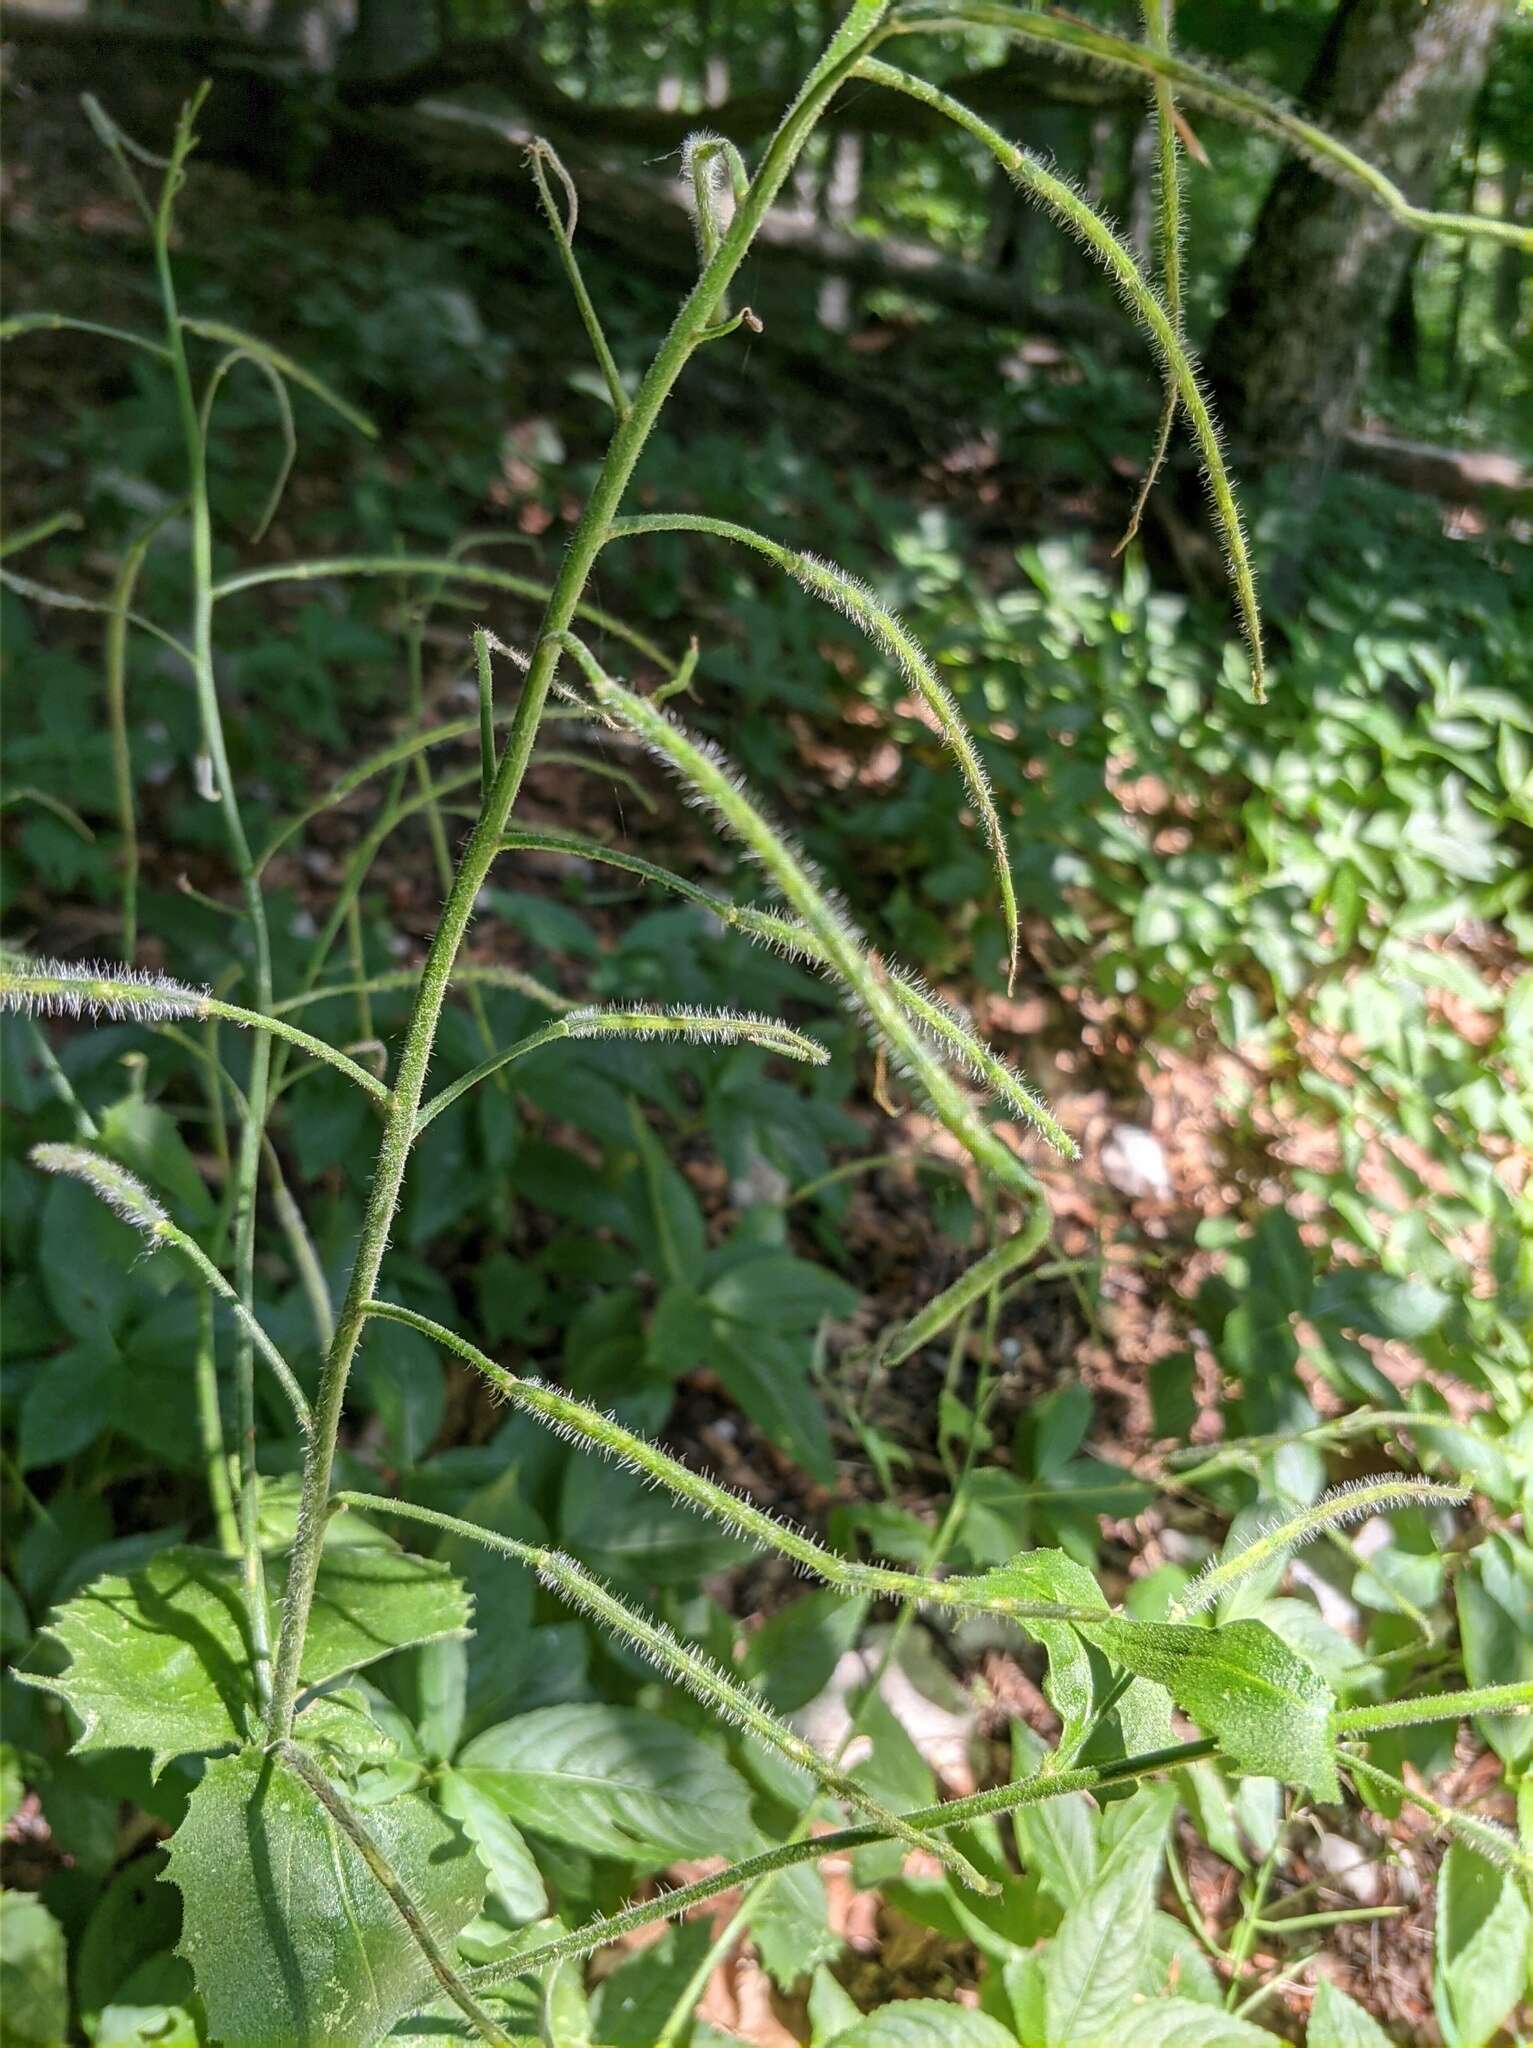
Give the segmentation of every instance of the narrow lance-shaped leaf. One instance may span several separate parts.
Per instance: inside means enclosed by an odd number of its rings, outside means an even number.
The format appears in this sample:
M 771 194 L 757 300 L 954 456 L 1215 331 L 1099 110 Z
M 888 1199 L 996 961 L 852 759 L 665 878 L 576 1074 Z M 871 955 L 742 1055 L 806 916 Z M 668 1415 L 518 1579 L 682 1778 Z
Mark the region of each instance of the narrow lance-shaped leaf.
M 1213 419 L 1190 357 L 1157 293 L 1144 278 L 1134 257 L 1095 209 L 1072 187 L 958 101 L 923 80 L 869 58 L 858 67 L 862 74 L 933 107 L 983 144 L 1015 181 L 1043 204 L 1108 272 L 1127 304 L 1148 331 L 1188 417 L 1204 466 L 1215 516 L 1225 545 L 1235 596 L 1249 647 L 1253 693 L 1258 702 L 1265 697 L 1265 670 L 1260 613 L 1243 525 Z
M 1016 1156 L 982 1122 L 891 995 L 886 974 L 876 966 L 844 914 L 830 902 L 806 863 L 752 803 L 714 748 L 693 738 L 670 717 L 610 678 L 575 635 L 561 636 L 575 654 L 599 704 L 635 732 L 765 868 L 793 908 L 818 939 L 831 969 L 894 1053 L 904 1071 L 925 1094 L 938 1118 L 979 1166 L 1013 1194 L 1036 1196 L 1038 1184 Z
M 926 653 L 893 611 L 881 603 L 871 589 L 832 563 L 782 545 L 752 529 L 731 522 L 703 516 L 660 514 L 616 520 L 608 531 L 611 540 L 650 532 L 693 531 L 732 541 L 755 551 L 786 572 L 810 593 L 822 597 L 855 624 L 894 661 L 901 674 L 926 705 L 959 766 L 989 844 L 1003 905 L 1008 947 L 1008 986 L 1014 984 L 1018 961 L 1019 937 L 1017 904 L 1004 831 L 987 774 L 958 707 Z

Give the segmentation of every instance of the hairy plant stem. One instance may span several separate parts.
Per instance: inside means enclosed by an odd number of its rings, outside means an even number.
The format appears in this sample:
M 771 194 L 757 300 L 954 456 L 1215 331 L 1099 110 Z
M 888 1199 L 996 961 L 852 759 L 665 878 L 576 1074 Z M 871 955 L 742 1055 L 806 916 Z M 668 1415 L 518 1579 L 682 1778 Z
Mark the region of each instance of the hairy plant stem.
M 106 708 L 112 759 L 114 798 L 121 841 L 121 958 L 131 966 L 137 947 L 137 907 L 139 856 L 130 741 L 126 713 L 127 630 L 134 594 L 147 553 L 164 526 L 185 508 L 178 504 L 161 513 L 127 550 L 115 582 L 110 605 L 104 653 Z
M 1430 1695 L 1340 1709 L 1332 1717 L 1332 1730 L 1339 1736 L 1353 1736 L 1443 1720 L 1533 1712 L 1533 1679 L 1493 1685 L 1452 1693 Z
M 655 1445 L 629 1431 L 610 1416 L 542 1382 L 518 1378 L 451 1329 L 405 1307 L 375 1299 L 363 1304 L 363 1314 L 396 1322 L 421 1333 L 479 1371 L 505 1396 L 555 1430 L 628 1465 L 682 1500 L 762 1546 L 787 1558 L 838 1591 L 998 1613 L 1018 1621 L 1100 1621 L 1101 1611 L 1057 1603 L 1020 1601 L 1007 1595 L 976 1595 L 963 1582 L 923 1578 L 919 1573 L 846 1559 L 702 1474 L 692 1471 Z
M 315 1430 L 304 1464 L 299 1514 L 273 1673 L 267 1726 L 272 1740 L 285 1740 L 291 1732 L 301 1655 L 321 1552 L 337 1439 L 346 1389 L 397 1206 L 438 1024 L 457 953 L 521 786 L 560 654 L 560 636 L 569 630 L 602 542 L 656 419 L 695 346 L 699 327 L 740 266 L 761 221 L 830 96 L 875 42 L 885 0 L 858 0 L 769 144 L 759 171 L 712 260 L 689 293 L 612 439 L 550 598 L 501 761 L 464 852 L 420 980 L 384 1127 L 360 1241 L 315 1403 Z
M 275 1747 L 279 1760 L 299 1778 L 355 1848 L 369 1870 L 394 1905 L 448 1998 L 462 2011 L 481 2038 L 499 2048 L 516 2048 L 512 2040 L 482 2008 L 443 1952 L 425 1918 L 360 1815 L 330 1781 L 318 1764 L 294 1742 L 284 1741 Z
M 241 1529 L 225 1456 L 217 1377 L 213 1301 L 211 1292 L 203 1291 L 198 1298 L 198 1323 L 195 1362 L 195 1379 L 199 1434 L 216 1534 L 220 1548 L 231 1557 L 241 1554 Z
M 738 1907 L 715 1936 L 674 2005 L 656 2041 L 655 2048 L 676 2048 L 712 1975 L 750 1923 L 751 1914 L 774 1884 L 773 1874 L 746 1888 Z M 881 1697 L 883 1684 L 916 1617 L 915 1606 L 902 1606 L 886 1636 L 832 1756 L 834 1764 L 841 1766 L 873 1703 Z M 970 1431 L 961 1468 L 954 1477 L 949 1503 L 920 1560 L 919 1574 L 927 1578 L 942 1565 L 967 1513 L 967 1484 L 975 1468 L 981 1441 L 979 1428 Z M 1000 1289 L 992 1283 L 986 1301 L 985 1343 L 974 1405 L 976 1422 L 983 1414 L 994 1364 Z M 949 1376 L 955 1372 L 966 1350 L 972 1302 L 959 1311 L 959 1321 L 950 1345 Z M 817 1803 L 812 1801 L 803 1808 L 788 1840 L 797 1842 L 807 1836 Z M 864 1595 L 859 1608 L 865 1618 L 868 1602 Z
M 584 1926 L 516 1956 L 481 1966 L 464 1974 L 470 1989 L 489 1990 L 589 1953 L 647 1925 L 683 1914 L 712 1898 L 801 1863 L 816 1861 L 888 1838 L 871 1824 L 848 1827 L 784 1844 L 737 1863 L 703 1879 Z M 947 1830 L 1077 1791 L 1094 1792 L 1171 1771 L 1214 1755 L 1218 1745 L 1210 1739 L 1198 1739 L 1100 1766 L 1013 1782 L 969 1797 L 907 1812 L 902 1818 L 922 1832 Z
M 269 937 L 259 880 L 242 820 L 225 742 L 214 671 L 212 534 L 203 422 L 191 378 L 169 249 L 173 206 L 194 141 L 193 127 L 206 87 L 184 107 L 154 219 L 154 258 L 165 319 L 166 342 L 184 440 L 189 486 L 193 591 L 193 672 L 203 736 L 231 854 L 238 874 L 253 945 L 256 1010 L 268 1011 L 273 999 Z M 241 1478 L 239 1508 L 243 1587 L 251 1634 L 253 1669 L 258 1698 L 264 1702 L 270 1691 L 270 1630 L 258 1527 L 254 1347 L 242 1317 L 235 1334 L 236 1429 Z M 246 1093 L 250 1109 L 242 1124 L 236 1171 L 234 1247 L 235 1289 L 244 1312 L 253 1317 L 256 1202 L 270 1065 L 270 1038 L 262 1031 L 253 1037 Z
M 573 1607 L 592 1616 L 694 1696 L 817 1779 L 822 1787 L 912 1846 L 925 1846 L 918 1834 L 787 1725 L 724 1668 L 674 1632 L 625 1601 L 570 1556 L 551 1548 L 534 1546 L 439 1511 L 382 1496 L 343 1491 L 333 1495 L 331 1503 L 420 1521 L 499 1553 L 526 1567 Z M 953 1874 L 975 1890 L 994 1893 L 995 1888 L 960 1853 L 942 1846 L 936 1851 Z

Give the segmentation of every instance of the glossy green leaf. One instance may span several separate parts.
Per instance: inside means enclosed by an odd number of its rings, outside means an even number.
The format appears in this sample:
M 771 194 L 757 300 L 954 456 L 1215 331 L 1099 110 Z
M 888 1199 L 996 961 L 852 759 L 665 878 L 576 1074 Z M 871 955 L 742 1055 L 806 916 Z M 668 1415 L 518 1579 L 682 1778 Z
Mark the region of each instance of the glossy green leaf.
M 808 2001 L 808 2013 L 811 2029 L 810 2048 L 826 2048 L 862 2020 L 861 2012 L 837 1980 L 823 1965 L 815 1970 Z
M 141 1965 L 174 1946 L 180 1925 L 174 1893 L 161 1880 L 166 1860 L 162 1851 L 157 1850 L 134 1858 L 112 1877 L 94 1908 L 76 1946 L 74 1958 L 75 1997 L 82 2016 L 90 2024 L 108 2005 L 139 2002 L 126 1996 L 125 1986 Z
M 65 1938 L 59 1924 L 38 1898 L 26 1892 L 0 1892 L 0 2004 L 6 2048 L 55 2048 L 67 2038 L 69 2010 Z
M 766 1702 L 779 1714 L 795 1714 L 824 1690 L 842 1656 L 854 1646 L 864 1618 L 859 1603 L 834 1590 L 822 1588 L 780 1608 L 747 1636 L 741 1673 L 756 1684 Z
M 1519 2002 L 1528 1981 L 1533 1917 L 1514 1876 L 1458 1841 L 1451 1842 L 1438 1875 L 1436 1910 L 1436 1947 L 1433 1990 L 1437 2016 L 1448 2048 L 1485 2048 Z
M 45 1633 L 70 1655 L 69 1667 L 59 1676 L 33 1680 L 62 1696 L 84 1724 L 76 1751 L 141 1747 L 151 1752 L 155 1774 L 175 1755 L 227 1748 L 254 1735 L 254 1695 L 237 1561 L 209 1551 L 177 1548 L 161 1551 L 130 1576 L 100 1578 L 58 1612 Z M 409 1644 L 463 1632 L 470 1618 L 470 1607 L 457 1581 L 442 1564 L 389 1549 L 333 1545 L 325 1550 L 300 1669 L 304 1686 L 318 1686 Z M 274 1611 L 281 1599 L 286 1564 L 279 1559 L 268 1572 L 268 1594 Z
M 531 1923 L 549 1910 L 543 1878 L 523 1836 L 477 1775 L 443 1767 L 436 1779 L 437 1796 L 443 1809 L 464 1831 L 485 1869 L 490 1892 L 513 1924 Z
M 1334 1800 L 1339 1792 L 1329 1720 L 1336 1703 L 1331 1689 L 1309 1665 L 1259 1621 L 1241 1620 L 1215 1628 L 1111 1619 L 1086 1625 L 1085 1631 L 1116 1663 L 1164 1687 L 1179 1707 L 1222 1745 L 1228 1757 L 1244 1771 L 1301 1785 L 1321 1799 Z
M 586 1457 L 571 1460 L 562 1484 L 559 1519 L 567 1549 L 600 1576 L 627 1588 L 692 1584 L 751 1555 L 754 1547 L 735 1534 L 663 1495 L 637 1475 L 597 1459 Z
M 492 1799 L 517 1825 L 533 1833 L 602 1856 L 654 1867 L 680 1857 L 747 1854 L 761 1842 L 750 1816 L 748 1788 L 715 1748 L 674 1724 L 628 1708 L 595 1704 L 542 1709 L 502 1723 L 468 1742 L 456 1760 L 455 1771 Z
M 1075 1905 L 1089 1892 L 1095 1880 L 1098 1864 L 1095 1809 L 1084 1792 L 1045 1798 L 1032 1805 L 1017 1808 L 1012 1817 L 1018 1855 L 1024 1870 L 1034 1874 L 1062 1908 Z
M 438 1993 L 430 1966 L 403 1926 L 397 1910 L 352 1843 L 299 1778 L 273 1757 L 245 1751 L 210 1763 L 171 1844 L 168 1877 L 182 1892 L 184 1915 L 180 1952 L 191 1964 L 214 2036 L 228 2043 L 298 2042 L 368 2048 L 405 2015 Z M 440 1940 L 449 1944 L 480 1908 L 484 1870 L 463 1835 L 420 1793 L 367 1809 L 365 1825 Z
M 1110 2032 L 1097 2037 L 1091 2048 L 1139 2048 L 1276 2048 L 1279 2039 L 1256 2025 L 1214 2006 L 1181 1998 L 1148 2000 L 1126 2009 Z
M 1466 1569 L 1456 1577 L 1455 1589 L 1465 1674 L 1472 1687 L 1533 1678 L 1533 1549 L 1509 1532 L 1494 1532 L 1474 1550 Z M 1487 1741 L 1509 1766 L 1524 1766 L 1533 1755 L 1533 1715 L 1482 1717 L 1477 1724 Z
M 606 2048 L 652 2048 L 676 2005 L 686 1991 L 711 1945 L 711 1929 L 707 1920 L 692 1920 L 667 1930 L 660 1940 L 635 1952 L 599 1984 L 591 2000 L 596 2039 Z
M 1318 1978 L 1306 2036 L 1306 2048 L 1394 2048 L 1391 2038 L 1373 2017 L 1323 1974 Z
M 1015 2048 L 1015 2037 L 996 2020 L 983 2012 L 932 1999 L 911 1999 L 878 2008 L 844 2032 L 826 2037 L 834 2048 Z
M 1045 2010 L 1049 2048 L 1102 2048 L 1124 2017 L 1148 1970 L 1158 1870 L 1176 1797 L 1170 1787 L 1157 1787 L 1145 1794 L 1089 1889 L 1070 1907 L 1044 1956 Z

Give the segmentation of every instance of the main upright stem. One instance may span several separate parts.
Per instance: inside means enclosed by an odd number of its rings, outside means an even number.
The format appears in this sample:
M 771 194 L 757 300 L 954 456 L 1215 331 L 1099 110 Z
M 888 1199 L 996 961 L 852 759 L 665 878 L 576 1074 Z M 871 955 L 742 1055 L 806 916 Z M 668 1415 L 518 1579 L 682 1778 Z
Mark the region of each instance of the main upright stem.
M 858 0 L 771 140 L 759 171 L 712 259 L 687 297 L 612 439 L 545 611 L 504 754 L 466 846 L 421 978 L 386 1119 L 355 1260 L 316 1398 L 313 1435 L 304 1468 L 298 1520 L 272 1680 L 267 1732 L 273 1742 L 289 1737 L 297 1698 L 299 1665 L 322 1545 L 338 1430 L 349 1376 L 392 1225 L 443 1003 L 457 953 L 519 792 L 560 657 L 560 636 L 569 629 L 600 547 L 659 412 L 745 255 L 762 219 L 824 107 L 843 80 L 876 43 L 888 0 Z
M 167 347 L 187 458 L 193 593 L 193 668 L 204 746 L 244 899 L 254 950 L 255 1008 L 269 1014 L 274 997 L 268 929 L 259 878 L 241 814 L 227 752 L 216 685 L 213 649 L 213 551 L 204 426 L 193 387 L 170 257 L 172 214 L 203 93 L 187 103 L 153 221 L 155 261 L 165 318 Z M 270 1633 L 258 1523 L 254 1357 L 248 1327 L 242 1320 L 235 1330 L 237 1442 L 241 1478 L 238 1511 L 243 1590 L 250 1632 L 257 1697 L 264 1703 L 269 1695 L 271 1667 Z M 236 1172 L 234 1254 L 236 1292 L 246 1312 L 253 1315 L 256 1200 L 270 1077 L 271 1042 L 268 1033 L 254 1033 Z

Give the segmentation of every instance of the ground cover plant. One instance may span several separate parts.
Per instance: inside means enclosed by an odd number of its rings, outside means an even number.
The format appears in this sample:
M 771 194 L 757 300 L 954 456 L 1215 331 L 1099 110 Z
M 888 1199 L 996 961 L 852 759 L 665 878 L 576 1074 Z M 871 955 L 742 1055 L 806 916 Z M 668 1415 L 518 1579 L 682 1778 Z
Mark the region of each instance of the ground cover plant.
M 1491 981 L 1424 945 L 1468 908 L 1519 932 L 1515 827 L 1528 821 L 1526 705 L 1452 666 L 1426 672 L 1419 711 L 1357 702 L 1319 623 L 1299 621 L 1269 679 L 1254 555 L 1182 328 L 1178 109 L 1212 106 L 1293 140 L 1419 230 L 1505 241 L 1521 231 L 1417 210 L 1341 144 L 1171 53 L 1167 17 L 1148 8 L 1143 42 L 1010 7 L 858 4 L 850 10 L 755 164 L 711 136 L 687 151 L 700 274 L 642 376 L 618 361 L 579 263 L 577 194 L 548 143 L 526 164 L 612 413 L 612 437 L 551 579 L 486 561 L 482 534 L 236 566 L 214 531 L 219 413 L 279 421 L 275 486 L 236 479 L 258 535 L 279 511 L 304 400 L 359 436 L 376 428 L 337 388 L 229 319 L 183 310 L 173 229 L 203 107 L 189 101 L 162 163 L 93 99 L 85 111 L 151 247 L 160 330 L 97 329 L 172 397 L 176 483 L 95 599 L 31 573 L 68 514 L 7 542 L 21 651 L 50 680 L 41 620 L 94 607 L 106 631 L 107 730 L 85 766 L 69 719 L 22 748 L 15 793 L 38 867 L 64 835 L 90 879 L 92 809 L 116 818 L 109 959 L 7 951 L 8 1216 L 18 1539 L 7 1584 L 9 1799 L 36 1797 L 69 1861 L 45 1893 L 6 1894 L 7 2026 L 21 2039 L 337 2040 L 451 2036 L 612 2044 L 720 2039 L 698 2003 L 742 1934 L 815 2042 L 1254 2042 L 1318 1936 L 1380 1910 L 1318 1907 L 1279 1874 L 1317 1815 L 1422 1813 L 1449 1844 L 1437 1880 L 1436 2020 L 1450 2042 L 1489 2041 L 1527 1981 L 1529 1832 L 1431 1789 L 1468 1722 L 1514 1784 L 1528 1754 L 1526 1198 L 1476 1148 L 1527 1143 L 1528 976 Z M 1103 265 L 1145 328 L 1166 390 L 1147 487 L 1180 423 L 1204 464 L 1230 580 L 1213 686 L 1132 563 L 1120 583 L 1063 550 L 1023 551 L 1026 584 L 987 614 L 932 531 L 906 557 L 931 651 L 877 589 L 680 483 L 667 511 L 662 409 L 685 369 L 752 338 L 736 274 L 818 120 L 847 81 L 904 95 L 957 125 Z M 1173 1030 L 1201 1003 L 1233 1046 L 1275 1054 L 1275 1092 L 1335 1111 L 1338 1155 L 1302 1169 L 1338 1263 L 1276 1205 L 1204 1235 L 1225 1256 L 1196 1310 L 1227 1390 L 1221 1438 L 1194 1442 L 1195 1362 L 1171 1352 L 1150 1379 L 1158 1439 L 1182 1439 L 1152 1477 L 1099 1455 L 1083 1385 L 1023 1402 L 1001 1460 L 1005 1309 L 1049 1279 L 1093 1293 L 1056 1241 L 1048 1191 L 1077 1146 L 1045 1099 L 919 971 L 951 972 L 954 940 L 931 904 L 973 896 L 968 932 L 1004 1000 L 1046 881 L 1012 845 L 1030 776 L 997 727 L 1047 728 L 1066 706 L 1087 753 L 1149 774 L 1184 752 L 1214 784 L 1238 755 L 1260 886 L 1195 847 L 1169 857 L 1113 824 L 1099 772 L 1051 785 L 1045 844 L 1072 864 L 1076 986 L 1141 1000 Z M 710 646 L 606 608 L 605 564 L 638 554 L 653 603 L 679 547 L 743 552 L 870 653 L 925 778 L 913 815 L 860 804 L 845 834 L 937 843 L 954 875 L 871 913 L 774 821 L 771 724 L 743 732 L 743 770 L 709 737 Z M 221 695 L 223 619 L 281 582 L 402 588 L 409 721 L 321 787 L 246 793 Z M 891 63 L 906 37 L 975 27 L 1147 79 L 1163 174 L 1155 280 L 1082 195 L 941 89 Z M 847 1112 L 860 1041 L 924 1116 L 954 1252 L 948 1281 L 831 1352 L 828 1331 L 862 1309 L 838 1240 L 861 1127 Z M 964 1642 L 1006 1645 L 1041 1677 L 1047 1741 L 1000 1702 L 1004 1765 L 952 1798 L 889 1706 L 891 1677 L 940 1702 Z M 783 1461 L 826 1490 L 852 1441 L 870 1485 L 812 1534 L 664 1446 L 677 1380 L 702 1365 Z M 162 742 L 196 758 L 179 903 L 145 891 L 138 852 L 128 648 L 141 635 L 188 677 Z M 857 2000 L 835 1973 L 826 1864 L 971 1957 L 964 1996 Z M 538 765 L 613 778 L 641 810 L 650 759 L 707 821 L 707 879 L 647 830 L 643 850 L 523 815 Z M 418 964 L 397 965 L 366 907 L 375 864 L 406 821 L 422 820 L 444 907 Z M 282 658 L 252 646 L 245 683 L 303 700 L 306 661 L 390 662 L 375 624 L 315 608 Z M 1132 1518 L 1163 1497 L 1222 1537 L 1104 1592 L 1101 1517 Z M 635 884 L 656 907 L 606 950 L 568 902 L 515 885 L 528 857 Z M 522 644 L 461 628 L 464 714 L 427 718 L 427 638 L 463 596 L 524 606 Z M 900 1505 L 911 1449 L 887 1423 L 888 1389 L 938 1353 L 936 1522 Z M 306 921 L 267 882 L 361 790 L 384 799 Z M 810 1578 L 742 1639 L 714 1585 L 751 1557 Z M 1239 1879 L 1240 1909 L 1219 1940 L 1187 1890 L 1184 1820 Z M 1362 1200 L 1357 1102 L 1435 1211 Z M 487 916 L 580 968 L 579 993 L 464 947 Z M 1369 2014 L 1329 1982 L 1311 2000 L 1310 2041 L 1376 2038 Z M 445 1390 L 477 1383 L 505 1409 L 493 1436 L 451 1442 Z M 119 1533 L 102 1496 L 148 1469 L 177 1506 Z M 711 1146 L 740 1192 L 720 1228 L 681 1162 Z M 436 1247 L 471 1230 L 485 1239 L 467 1305 L 436 1269 Z M 1021 672 L 979 719 L 945 679 L 989 663 Z M 1492 1022 L 1472 1040 L 1448 1032 L 1427 999 L 1442 987 Z M 1437 1376 L 1393 1380 L 1361 1338 L 1406 1343 Z M 1527 617 L 1487 583 L 1486 639 L 1514 645 Z M 18 350 L 80 321 L 23 310 L 5 330 Z M 553 1220 L 527 1259 L 506 1251 L 524 1204 Z M 864 1662 L 828 1726 L 812 1710 L 858 1647 Z M 1368 1622 L 1352 1637 L 1326 1619 L 1333 1575 Z M 492 1355 L 508 1343 L 562 1365 L 559 1385 Z M 191 625 L 140 600 L 161 572 Z M 1329 1030 L 1347 1050 L 1328 1071 L 1304 1039 Z M 1291 821 L 1300 781 L 1321 830 Z

